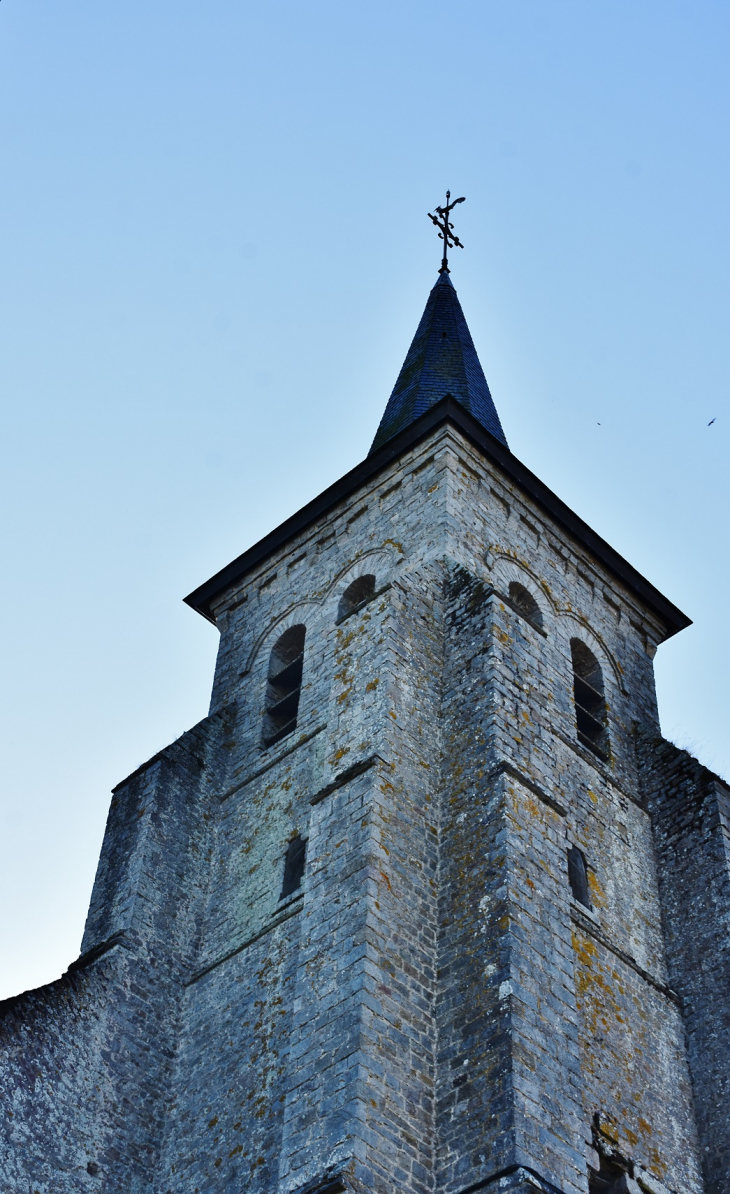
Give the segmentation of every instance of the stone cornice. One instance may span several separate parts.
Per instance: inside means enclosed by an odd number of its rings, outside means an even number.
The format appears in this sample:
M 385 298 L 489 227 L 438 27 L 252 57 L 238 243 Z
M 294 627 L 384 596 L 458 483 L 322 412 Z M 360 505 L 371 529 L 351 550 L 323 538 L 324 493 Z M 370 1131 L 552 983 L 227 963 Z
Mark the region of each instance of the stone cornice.
M 547 514 L 629 589 L 655 614 L 666 628 L 665 639 L 689 626 L 691 621 L 530 471 L 508 448 L 486 430 L 454 399 L 447 396 L 379 449 L 186 597 L 185 602 L 209 620 L 215 622 L 211 606 L 227 589 L 236 584 L 274 552 L 371 481 L 405 453 L 444 425 L 449 424 L 459 430 L 479 452 L 538 504 Z

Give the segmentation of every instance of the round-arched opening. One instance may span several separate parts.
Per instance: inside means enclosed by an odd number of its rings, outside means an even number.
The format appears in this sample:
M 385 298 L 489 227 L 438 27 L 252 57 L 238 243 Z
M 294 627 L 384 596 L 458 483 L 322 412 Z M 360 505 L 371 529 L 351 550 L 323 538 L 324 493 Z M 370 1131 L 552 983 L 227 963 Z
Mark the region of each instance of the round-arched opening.
M 603 673 L 599 663 L 592 651 L 580 639 L 572 638 L 570 642 L 574 681 L 574 693 L 578 739 L 585 746 L 604 759 L 607 757 L 608 739 Z
M 266 746 L 270 746 L 292 732 L 296 728 L 303 671 L 304 646 L 306 630 L 302 624 L 290 628 L 276 641 L 270 655 L 263 730 L 263 741 Z
M 337 620 L 339 622 L 358 609 L 373 597 L 375 593 L 376 577 L 372 574 L 366 574 L 355 579 L 345 590 L 338 605 Z
M 510 582 L 508 591 L 510 604 L 523 618 L 539 630 L 543 630 L 543 618 L 541 609 L 533 595 L 522 585 L 517 582 Z

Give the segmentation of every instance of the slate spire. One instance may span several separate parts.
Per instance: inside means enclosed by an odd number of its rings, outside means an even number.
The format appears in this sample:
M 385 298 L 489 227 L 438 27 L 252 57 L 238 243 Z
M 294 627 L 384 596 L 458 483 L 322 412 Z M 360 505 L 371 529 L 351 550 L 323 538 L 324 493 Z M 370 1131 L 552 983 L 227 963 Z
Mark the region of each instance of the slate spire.
M 423 315 L 389 400 L 369 454 L 378 450 L 385 442 L 412 423 L 427 410 L 448 395 L 457 401 L 488 431 L 507 447 L 507 443 L 455 289 L 447 272 L 442 272 L 430 293 Z

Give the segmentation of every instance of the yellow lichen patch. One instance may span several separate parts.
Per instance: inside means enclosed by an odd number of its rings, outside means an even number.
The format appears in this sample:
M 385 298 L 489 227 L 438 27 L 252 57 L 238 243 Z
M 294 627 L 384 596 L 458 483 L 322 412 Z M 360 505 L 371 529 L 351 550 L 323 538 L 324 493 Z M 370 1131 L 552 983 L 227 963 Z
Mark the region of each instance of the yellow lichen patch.
M 664 1161 L 656 1148 L 652 1148 L 648 1152 L 650 1167 L 660 1179 L 664 1179 L 668 1171 L 668 1166 Z
M 378 686 L 380 681 L 377 677 L 376 679 L 367 683 L 365 689 L 366 692 L 370 692 L 375 691 Z
M 656 1150 L 648 1147 L 653 1130 L 646 1116 L 651 1088 L 646 1086 L 646 1075 L 642 1078 L 641 1060 L 651 1052 L 647 1031 L 648 1003 L 633 985 L 630 974 L 622 970 L 615 959 L 579 930 L 574 930 L 573 941 L 576 957 L 576 994 L 582 1022 L 581 1032 L 582 1058 L 585 1076 L 601 1093 L 601 1101 L 612 1100 L 615 1115 L 601 1114 L 600 1130 L 603 1135 L 626 1153 L 643 1153 L 643 1161 L 650 1157 L 652 1170 L 662 1178 L 667 1168 Z M 637 1115 L 639 1106 L 646 1112 L 644 1116 Z
M 586 966 L 590 966 L 592 960 L 597 954 L 597 948 L 595 944 L 586 937 L 579 938 L 575 930 L 572 935 L 572 939 L 573 947 L 581 962 Z
M 606 905 L 606 899 L 604 891 L 600 883 L 593 870 L 589 870 L 587 875 L 589 887 L 593 902 L 599 908 L 604 908 Z
M 535 798 L 529 796 L 525 803 L 530 816 L 536 818 L 540 816 L 541 812 L 540 806 Z
M 602 1136 L 604 1136 L 615 1146 L 619 1146 L 619 1132 L 618 1125 L 613 1117 L 602 1113 L 600 1116 L 600 1131 Z

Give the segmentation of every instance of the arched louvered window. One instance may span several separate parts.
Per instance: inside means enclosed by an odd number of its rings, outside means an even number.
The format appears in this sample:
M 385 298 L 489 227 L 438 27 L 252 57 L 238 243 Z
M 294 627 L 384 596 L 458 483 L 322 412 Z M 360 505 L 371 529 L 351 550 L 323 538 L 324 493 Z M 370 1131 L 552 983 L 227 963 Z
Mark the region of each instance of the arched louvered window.
M 376 580 L 375 576 L 371 574 L 366 574 L 353 581 L 345 590 L 339 602 L 337 617 L 338 622 L 357 610 L 374 596 Z
M 529 591 L 522 585 L 516 582 L 510 582 L 508 591 L 510 604 L 523 618 L 539 630 L 543 630 L 543 617 L 538 603 Z
M 263 734 L 264 745 L 270 746 L 294 731 L 296 727 L 302 681 L 305 629 L 304 625 L 297 625 L 286 631 L 276 642 L 270 655 Z
M 586 645 L 580 639 L 572 638 L 570 643 L 574 677 L 574 693 L 578 740 L 604 760 L 608 756 L 608 738 L 603 676 L 597 659 Z
M 285 856 L 284 865 L 284 874 L 280 899 L 290 895 L 300 888 L 304 873 L 306 858 L 306 841 L 298 834 L 289 843 Z
M 568 851 L 568 876 L 572 894 L 575 899 L 586 907 L 590 908 L 590 898 L 588 876 L 585 857 L 577 847 L 571 846 Z

